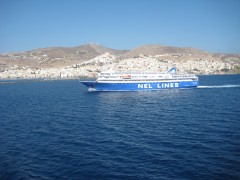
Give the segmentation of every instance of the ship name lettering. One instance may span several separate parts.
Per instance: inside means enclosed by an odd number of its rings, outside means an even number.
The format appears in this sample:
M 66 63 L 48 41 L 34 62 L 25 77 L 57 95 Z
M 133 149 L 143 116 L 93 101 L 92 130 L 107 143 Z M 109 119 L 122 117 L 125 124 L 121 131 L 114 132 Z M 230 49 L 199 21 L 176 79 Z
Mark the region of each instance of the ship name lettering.
M 151 84 L 138 84 L 138 88 L 145 89 L 151 89 L 152 88 Z
M 158 89 L 163 88 L 170 88 L 179 87 L 179 83 L 160 83 L 162 84 L 157 84 L 157 88 L 160 88 Z M 150 84 L 138 84 L 138 89 L 152 89 L 152 85 Z
M 160 84 L 157 84 L 157 88 L 170 88 L 179 87 L 179 83 L 164 83 Z

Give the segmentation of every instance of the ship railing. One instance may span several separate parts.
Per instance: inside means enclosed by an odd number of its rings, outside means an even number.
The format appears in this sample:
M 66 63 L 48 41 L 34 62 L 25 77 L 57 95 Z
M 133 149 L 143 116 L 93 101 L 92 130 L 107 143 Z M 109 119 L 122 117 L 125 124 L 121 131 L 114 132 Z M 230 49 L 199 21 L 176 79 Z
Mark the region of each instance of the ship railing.
M 141 82 L 145 81 L 149 82 L 164 81 L 196 81 L 199 79 L 197 78 L 186 78 L 188 79 L 184 78 L 186 79 L 98 79 L 95 81 L 100 82 L 133 82 L 137 81 Z
M 99 76 L 110 75 L 108 76 L 113 75 L 162 75 L 167 74 L 171 74 L 173 73 L 165 72 L 148 72 L 132 71 L 124 71 L 120 72 L 101 72 L 99 75 Z

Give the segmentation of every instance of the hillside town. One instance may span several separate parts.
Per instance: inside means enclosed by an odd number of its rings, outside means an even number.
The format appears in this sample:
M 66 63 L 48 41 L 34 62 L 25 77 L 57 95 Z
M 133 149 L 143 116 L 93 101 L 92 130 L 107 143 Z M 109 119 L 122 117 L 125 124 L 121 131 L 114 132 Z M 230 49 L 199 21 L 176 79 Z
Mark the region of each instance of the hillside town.
M 89 77 L 90 78 L 95 78 L 99 72 L 108 70 L 121 71 L 140 71 L 163 72 L 167 72 L 171 67 L 176 67 L 178 72 L 184 73 L 203 74 L 215 74 L 238 73 L 240 72 L 240 57 L 231 57 L 223 59 L 214 57 L 206 53 L 199 53 L 195 54 L 170 52 L 162 53 L 151 53 L 152 55 L 145 55 L 148 53 L 139 53 L 143 50 L 139 51 L 133 55 L 128 52 L 128 56 L 120 56 L 110 52 L 100 53 L 94 58 L 69 65 L 55 66 L 34 66 L 30 63 L 26 64 L 13 64 L 8 65 L 1 63 L 5 67 L 0 70 L 0 79 L 34 79 L 38 78 L 51 79 L 72 79 Z M 34 55 L 34 61 L 39 60 L 41 65 L 42 61 L 46 60 L 47 54 L 44 54 L 40 56 Z M 9 56 L 17 62 L 20 55 L 16 55 L 10 54 Z M 61 63 L 61 58 L 56 59 L 52 58 L 52 62 L 56 62 L 58 59 Z M 79 61 L 71 61 L 75 63 Z M 22 58 L 27 58 L 26 55 Z M 51 62 L 49 59 L 47 62 Z

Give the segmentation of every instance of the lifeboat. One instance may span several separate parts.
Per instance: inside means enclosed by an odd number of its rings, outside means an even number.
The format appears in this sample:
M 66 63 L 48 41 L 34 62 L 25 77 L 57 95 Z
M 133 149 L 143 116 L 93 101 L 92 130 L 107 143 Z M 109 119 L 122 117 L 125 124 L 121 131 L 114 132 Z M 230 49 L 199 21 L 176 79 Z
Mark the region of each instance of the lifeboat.
M 131 75 L 124 75 L 120 77 L 123 79 L 131 79 Z

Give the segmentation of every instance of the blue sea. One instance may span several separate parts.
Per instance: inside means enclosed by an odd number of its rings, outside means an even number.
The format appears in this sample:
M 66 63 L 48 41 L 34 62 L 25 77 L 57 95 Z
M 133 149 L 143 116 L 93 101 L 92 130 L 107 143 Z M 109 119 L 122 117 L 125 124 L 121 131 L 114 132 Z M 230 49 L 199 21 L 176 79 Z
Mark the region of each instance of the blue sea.
M 111 179 L 240 179 L 240 75 L 209 75 L 207 76 L 199 76 L 200 86 L 194 89 L 175 89 L 155 91 L 129 92 L 89 92 L 78 80 L 32 81 L 21 80 L 11 81 L 0 81 L 0 179 Z

